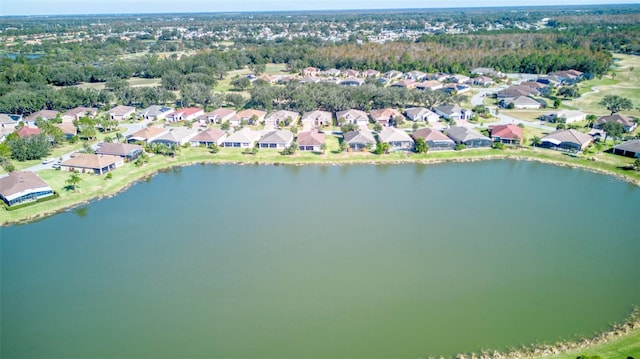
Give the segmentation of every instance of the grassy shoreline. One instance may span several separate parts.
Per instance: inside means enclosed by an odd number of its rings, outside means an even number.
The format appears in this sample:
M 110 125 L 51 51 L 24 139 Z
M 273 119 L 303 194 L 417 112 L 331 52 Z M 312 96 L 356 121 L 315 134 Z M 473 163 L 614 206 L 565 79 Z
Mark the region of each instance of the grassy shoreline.
M 369 153 L 331 153 L 322 155 L 318 154 L 301 153 L 291 156 L 284 156 L 275 151 L 263 151 L 256 155 L 247 155 L 238 150 L 225 149 L 216 154 L 211 154 L 206 148 L 187 148 L 175 157 L 152 156 L 149 162 L 141 167 L 135 167 L 131 162 L 112 172 L 112 180 L 102 176 L 82 174 L 78 192 L 65 190 L 65 181 L 69 176 L 68 172 L 49 170 L 40 171 L 39 175 L 60 194 L 60 198 L 53 201 L 38 203 L 12 211 L 1 210 L 1 225 L 22 224 L 37 220 L 95 200 L 113 196 L 124 191 L 137 182 L 148 179 L 159 172 L 173 168 L 201 164 L 240 165 L 344 165 L 365 164 L 369 165 L 418 163 L 426 165 L 453 162 L 465 162 L 493 160 L 514 160 L 533 161 L 555 165 L 582 169 L 611 176 L 635 185 L 640 186 L 640 172 L 636 171 L 624 170 L 618 156 L 603 153 L 586 158 L 575 158 L 559 152 L 535 148 L 496 150 L 492 149 L 480 149 L 460 151 L 434 152 L 423 154 L 394 153 L 386 155 L 376 155 Z

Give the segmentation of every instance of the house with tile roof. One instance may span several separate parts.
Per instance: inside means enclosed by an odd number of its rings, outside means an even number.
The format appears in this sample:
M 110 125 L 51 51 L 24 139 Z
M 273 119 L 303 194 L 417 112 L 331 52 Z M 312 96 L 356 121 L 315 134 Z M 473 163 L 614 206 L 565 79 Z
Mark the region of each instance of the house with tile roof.
M 49 120 L 54 119 L 58 116 L 59 112 L 54 110 L 41 110 L 36 112 L 35 112 L 28 116 L 24 119 L 25 121 L 30 123 L 34 123 L 39 119 L 45 120 L 45 121 Z
M 261 137 L 260 133 L 249 128 L 245 127 L 231 134 L 227 138 L 223 143 L 224 147 L 239 148 L 250 148 L 254 147 L 256 143 Z
M 108 117 L 109 115 L 110 120 L 122 121 L 127 119 L 134 115 L 136 111 L 136 108 L 131 106 L 125 106 L 119 105 L 107 111 Z
M 435 129 L 431 128 L 421 128 L 415 131 L 414 131 L 412 135 L 414 139 L 422 138 L 425 142 L 429 148 L 429 151 L 448 150 L 455 150 L 456 143 L 452 139 L 445 135 L 441 132 Z
M 362 129 L 357 131 L 351 131 L 344 133 L 343 137 L 343 141 L 345 141 L 349 147 L 349 151 L 363 151 L 368 149 L 376 145 L 376 141 L 371 131 Z
M 94 118 L 98 112 L 98 108 L 80 106 L 69 110 L 62 114 L 61 118 L 63 122 L 72 122 L 81 118 L 84 117 Z
M 401 112 L 395 109 L 391 108 L 386 108 L 384 109 L 377 109 L 370 112 L 371 119 L 375 122 L 383 126 L 390 126 L 395 125 L 397 118 L 405 119 Z
M 523 129 L 517 125 L 511 124 L 504 125 L 497 125 L 489 127 L 489 132 L 491 137 L 494 142 L 500 142 L 505 144 L 518 145 L 522 142 L 523 136 Z
M 272 113 L 264 119 L 265 126 L 275 127 L 288 124 L 289 125 L 293 125 L 297 123 L 297 121 L 300 117 L 299 113 L 291 111 L 285 110 L 280 110 Z
M 118 156 L 128 161 L 136 160 L 139 156 L 143 154 L 144 150 L 142 146 L 134 144 L 123 143 L 113 142 L 104 142 L 98 144 L 96 149 L 95 154 L 100 155 L 105 155 Z
M 218 146 L 222 146 L 227 137 L 227 133 L 220 129 L 210 128 L 200 132 L 190 140 L 191 146 L 210 146 L 212 143 Z
M 236 109 L 226 108 L 219 108 L 212 111 L 198 116 L 197 118 L 199 122 L 204 123 L 220 124 L 231 120 L 237 113 Z
M 312 130 L 299 133 L 296 141 L 300 151 L 307 151 L 322 152 L 322 145 L 326 143 L 326 135 L 323 133 L 319 133 L 317 129 Z
M 264 149 L 275 149 L 282 150 L 290 147 L 293 142 L 294 136 L 292 132 L 288 130 L 278 130 L 269 132 L 262 136 L 258 143 L 259 148 Z
M 128 143 L 136 142 L 140 142 L 149 143 L 155 139 L 163 135 L 169 131 L 167 128 L 155 126 L 149 126 L 151 127 L 146 127 L 126 137 Z
M 181 146 L 185 144 L 190 142 L 190 140 L 198 134 L 198 130 L 193 128 L 180 127 L 170 128 L 169 131 L 154 139 L 149 142 L 152 143 L 161 143 L 167 145 L 176 145 Z
M 465 127 L 458 126 L 454 126 L 446 129 L 446 135 L 450 138 L 457 144 L 461 144 L 468 148 L 491 147 L 492 143 L 491 139 L 475 131 Z
M 233 126 L 237 126 L 241 125 L 244 120 L 249 124 L 257 124 L 263 122 L 266 114 L 266 112 L 264 111 L 252 109 L 248 109 L 236 113 L 230 120 L 230 124 Z
M 540 146 L 546 148 L 576 152 L 582 151 L 592 143 L 593 139 L 590 135 L 583 133 L 573 129 L 565 129 L 556 131 L 542 138 Z
M 12 206 L 25 203 L 36 201 L 43 198 L 49 197 L 54 195 L 53 189 L 37 175 L 33 172 L 29 171 L 16 171 L 10 173 L 6 176 L 0 178 L 0 197 L 8 206 Z
M 16 131 L 14 132 L 21 138 L 22 138 L 34 136 L 41 134 L 41 130 L 38 128 L 25 125 Z
M 166 120 L 170 122 L 191 121 L 195 120 L 199 116 L 204 114 L 204 111 L 202 109 L 193 107 L 184 108 L 178 109 L 171 113 L 166 115 Z
M 369 118 L 366 112 L 360 110 L 354 109 L 347 110 L 341 111 L 336 112 L 336 117 L 340 125 L 349 124 L 354 124 L 360 126 L 366 126 L 369 122 Z
M 394 127 L 386 127 L 378 134 L 378 138 L 381 143 L 389 143 L 389 151 L 413 151 L 414 147 L 414 140 L 404 130 L 398 129 Z
M 313 110 L 315 111 L 311 111 L 305 112 L 302 116 L 301 121 L 305 127 L 315 127 L 326 126 L 331 125 L 332 121 L 332 116 L 331 112 L 318 110 Z
M 78 153 L 69 159 L 61 163 L 60 166 L 62 170 L 72 171 L 78 171 L 82 173 L 92 173 L 101 175 L 111 171 L 124 164 L 124 159 L 119 156 Z

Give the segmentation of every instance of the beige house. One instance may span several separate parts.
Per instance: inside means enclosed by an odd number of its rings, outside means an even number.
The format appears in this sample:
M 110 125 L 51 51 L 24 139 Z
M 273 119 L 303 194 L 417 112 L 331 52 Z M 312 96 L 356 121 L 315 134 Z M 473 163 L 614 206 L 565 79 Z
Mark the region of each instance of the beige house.
M 124 163 L 124 158 L 118 156 L 108 155 L 101 155 L 80 153 L 67 160 L 62 162 L 60 165 L 61 169 L 71 171 L 77 171 L 83 173 L 92 173 L 100 175 L 111 171 L 123 165 Z

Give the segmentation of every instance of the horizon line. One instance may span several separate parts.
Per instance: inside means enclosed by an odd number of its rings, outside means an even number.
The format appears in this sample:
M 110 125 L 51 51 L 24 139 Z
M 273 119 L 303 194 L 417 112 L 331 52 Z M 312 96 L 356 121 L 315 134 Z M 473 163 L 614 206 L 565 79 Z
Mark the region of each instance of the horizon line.
M 510 6 L 498 5 L 472 6 L 447 6 L 404 8 L 379 7 L 371 8 L 335 9 L 309 9 L 287 10 L 248 10 L 226 11 L 201 11 L 203 12 L 191 11 L 153 12 L 132 12 L 110 13 L 106 12 L 100 13 L 72 13 L 28 14 L 0 15 L 0 18 L 31 18 L 54 17 L 98 16 L 149 15 L 175 15 L 179 14 L 183 15 L 188 14 L 196 15 L 229 14 L 250 14 L 273 13 L 306 13 L 329 12 L 351 12 L 358 11 L 362 12 L 371 11 L 414 11 L 435 10 L 484 9 L 491 9 L 500 8 L 505 9 L 530 8 L 561 8 L 584 7 L 614 7 L 619 6 L 640 7 L 640 3 L 626 3 L 602 4 L 586 3 L 588 4 L 532 5 L 528 4 L 524 5 L 514 5 Z

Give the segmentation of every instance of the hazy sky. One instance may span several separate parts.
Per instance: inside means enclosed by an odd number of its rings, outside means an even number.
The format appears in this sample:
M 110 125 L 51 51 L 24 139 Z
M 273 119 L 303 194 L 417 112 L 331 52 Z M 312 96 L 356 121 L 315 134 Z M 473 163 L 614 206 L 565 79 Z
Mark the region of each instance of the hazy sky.
M 421 1 L 411 0 L 318 0 L 314 1 L 284 0 L 226 0 L 222 1 L 216 0 L 0 0 L 0 15 L 42 15 L 65 14 L 133 13 L 199 12 L 259 11 L 345 9 L 421 8 L 454 7 L 509 6 L 534 5 L 557 5 L 638 3 L 638 0 L 568 0 L 564 1 L 552 0 L 444 0 Z

